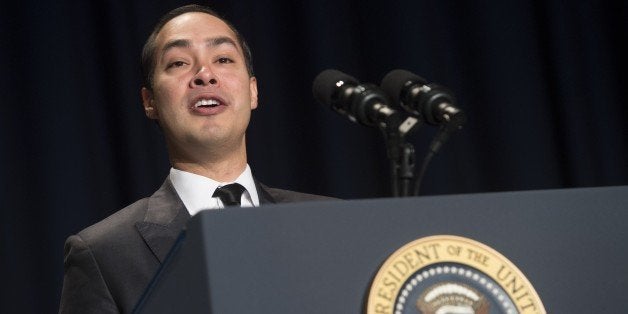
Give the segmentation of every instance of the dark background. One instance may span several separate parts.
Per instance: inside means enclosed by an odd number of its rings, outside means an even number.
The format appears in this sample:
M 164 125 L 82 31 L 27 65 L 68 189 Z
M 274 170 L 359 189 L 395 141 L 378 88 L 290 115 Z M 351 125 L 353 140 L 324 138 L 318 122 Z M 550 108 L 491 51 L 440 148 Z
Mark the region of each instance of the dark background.
M 400 1 L 337 0 L 331 1 L 213 1 L 209 4 L 234 23 L 251 44 L 260 91 L 260 103 L 248 132 L 249 160 L 256 177 L 268 185 L 349 199 L 389 196 L 388 164 L 380 131 L 352 123 L 314 101 L 310 91 L 313 78 L 324 69 L 336 68 L 367 82 L 378 83 L 388 71 L 401 67 L 452 89 L 469 118 L 466 128 L 454 135 L 434 159 L 423 182 L 423 195 L 618 185 L 628 184 L 628 138 L 625 77 L 628 35 L 628 4 L 599 1 Z M 144 117 L 140 102 L 139 56 L 141 47 L 158 17 L 185 1 L 23 1 L 0 8 L 0 189 L 1 209 L 0 258 L 3 282 L 0 294 L 0 313 L 55 313 L 62 283 L 63 239 L 135 200 L 151 194 L 166 177 L 169 167 L 163 141 L 156 125 Z M 424 127 L 410 138 L 420 159 L 436 129 Z

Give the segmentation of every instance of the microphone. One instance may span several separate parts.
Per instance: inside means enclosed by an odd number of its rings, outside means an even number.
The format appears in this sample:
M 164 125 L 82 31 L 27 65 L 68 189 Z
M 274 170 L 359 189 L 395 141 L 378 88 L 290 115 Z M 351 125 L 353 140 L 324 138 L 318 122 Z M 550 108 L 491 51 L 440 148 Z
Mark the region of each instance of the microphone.
M 400 114 L 388 105 L 389 101 L 388 97 L 376 85 L 370 84 L 361 84 L 358 80 L 351 76 L 337 70 L 329 69 L 322 72 L 315 78 L 312 89 L 315 99 L 322 104 L 327 105 L 337 112 L 348 117 L 352 121 L 360 123 L 367 126 L 377 126 L 381 128 L 392 127 L 398 127 L 400 122 Z
M 463 111 L 455 106 L 455 99 L 452 93 L 444 87 L 433 84 L 427 84 L 426 80 L 408 71 L 398 69 L 390 72 L 382 79 L 381 86 L 384 91 L 391 96 L 394 102 L 398 104 L 407 111 L 421 118 L 427 123 L 433 125 L 445 125 L 451 129 L 459 129 L 466 121 L 466 116 Z

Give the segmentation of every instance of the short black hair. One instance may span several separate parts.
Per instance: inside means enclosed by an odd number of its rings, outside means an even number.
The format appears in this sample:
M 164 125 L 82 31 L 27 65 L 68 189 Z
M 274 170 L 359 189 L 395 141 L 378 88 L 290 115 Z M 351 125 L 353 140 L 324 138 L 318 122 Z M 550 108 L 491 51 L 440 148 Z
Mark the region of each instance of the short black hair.
M 176 17 L 177 17 L 186 13 L 196 12 L 205 13 L 218 18 L 224 22 L 235 34 L 238 42 L 242 50 L 246 67 L 250 77 L 254 76 L 251 51 L 248 45 L 243 37 L 231 23 L 223 18 L 210 7 L 194 4 L 176 8 L 163 15 L 153 29 L 143 47 L 141 57 L 141 67 L 143 83 L 143 87 L 145 87 L 152 91 L 153 77 L 156 64 L 155 63 L 155 52 L 156 48 L 155 43 L 157 36 L 165 24 Z

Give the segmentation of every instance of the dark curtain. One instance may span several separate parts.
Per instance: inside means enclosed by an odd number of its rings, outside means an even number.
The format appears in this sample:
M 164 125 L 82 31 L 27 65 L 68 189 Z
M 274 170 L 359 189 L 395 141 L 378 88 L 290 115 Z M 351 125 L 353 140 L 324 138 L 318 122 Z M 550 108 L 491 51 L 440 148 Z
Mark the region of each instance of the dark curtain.
M 238 27 L 252 46 L 261 99 L 248 132 L 249 161 L 257 178 L 269 185 L 348 199 L 385 197 L 389 195 L 388 163 L 380 131 L 355 124 L 315 102 L 310 91 L 313 78 L 324 69 L 334 68 L 376 85 L 387 72 L 396 68 L 407 69 L 453 90 L 469 118 L 467 126 L 452 137 L 430 165 L 423 183 L 422 195 L 617 185 L 628 185 L 628 111 L 624 103 L 628 93 L 621 78 L 627 71 L 628 9 L 626 2 L 584 1 L 402 1 L 337 0 L 331 1 L 213 1 L 209 3 Z M 2 202 L 0 259 L 3 283 L 0 298 L 0 313 L 49 313 L 57 310 L 62 281 L 63 239 L 137 199 L 151 194 L 167 176 L 169 165 L 159 127 L 144 117 L 140 102 L 139 56 L 141 47 L 158 17 L 184 1 L 22 1 L 3 4 L 0 13 L 0 101 L 0 198 Z M 426 126 L 410 137 L 420 161 L 436 129 Z

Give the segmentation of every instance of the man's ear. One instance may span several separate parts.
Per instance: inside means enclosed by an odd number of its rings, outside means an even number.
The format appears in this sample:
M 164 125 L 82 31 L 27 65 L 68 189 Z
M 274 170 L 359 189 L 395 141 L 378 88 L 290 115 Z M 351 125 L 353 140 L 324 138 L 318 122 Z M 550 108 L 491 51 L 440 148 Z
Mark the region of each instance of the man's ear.
M 256 109 L 258 105 L 258 95 L 257 82 L 255 77 L 251 77 L 250 80 L 250 84 L 251 106 L 251 110 Z
M 146 116 L 150 119 L 158 120 L 158 113 L 156 109 L 153 104 L 154 101 L 153 92 L 145 87 L 142 87 L 141 91 L 142 103 Z

